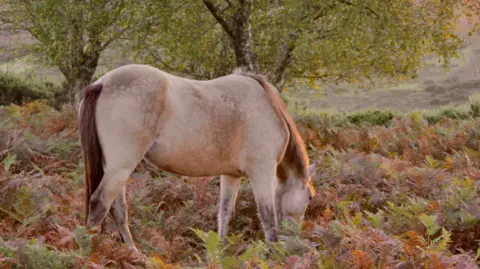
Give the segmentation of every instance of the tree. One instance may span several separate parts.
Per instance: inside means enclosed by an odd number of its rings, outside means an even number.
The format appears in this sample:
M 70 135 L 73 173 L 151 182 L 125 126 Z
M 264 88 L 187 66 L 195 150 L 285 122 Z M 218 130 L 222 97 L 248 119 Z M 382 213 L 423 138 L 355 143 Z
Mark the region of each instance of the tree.
M 261 72 L 267 75 L 281 91 L 288 78 L 326 82 L 366 82 L 382 78 L 397 79 L 412 76 L 421 65 L 424 55 L 435 54 L 448 66 L 450 58 L 457 56 L 457 50 L 463 40 L 455 34 L 455 21 L 460 16 L 459 9 L 472 1 L 446 0 L 442 1 L 434 0 L 325 0 L 321 1 L 273 0 L 186 0 L 171 10 L 172 24 L 161 25 L 156 35 L 142 38 L 142 49 L 138 51 L 143 60 L 174 72 L 190 75 L 197 78 L 210 78 L 228 73 L 235 67 Z
M 148 35 L 144 34 L 133 40 L 126 40 L 127 43 L 126 48 L 134 48 L 135 56 L 139 58 L 141 62 L 153 65 L 170 72 L 198 79 L 211 79 L 225 74 L 232 71 L 232 67 L 236 66 L 234 55 L 231 52 L 230 40 L 222 30 L 201 1 L 190 0 L 182 1 L 170 1 L 168 4 L 160 3 L 156 0 L 150 0 L 157 5 L 157 10 L 162 9 L 169 17 L 168 22 L 157 25 L 154 29 L 153 34 Z
M 90 83 L 95 72 L 101 55 L 108 47 L 123 37 L 149 32 L 153 26 L 159 23 L 162 14 L 153 9 L 147 1 L 123 0 L 85 0 L 81 1 L 73 0 L 3 0 L 4 7 L 0 11 L 0 22 L 11 24 L 20 30 L 28 31 L 38 42 L 35 46 L 35 51 L 39 52 L 44 56 L 47 63 L 57 67 L 66 79 L 66 89 L 69 93 L 71 104 L 76 104 L 75 100 L 80 90 Z

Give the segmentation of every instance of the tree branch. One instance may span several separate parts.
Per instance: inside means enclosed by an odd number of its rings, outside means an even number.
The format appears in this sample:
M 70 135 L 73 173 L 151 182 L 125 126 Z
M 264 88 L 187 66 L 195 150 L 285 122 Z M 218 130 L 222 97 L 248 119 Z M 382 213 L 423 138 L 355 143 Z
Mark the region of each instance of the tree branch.
M 149 50 L 147 50 L 148 53 L 154 60 L 162 65 L 169 70 L 173 72 L 180 72 L 191 76 L 195 78 L 196 79 L 205 79 L 205 76 L 195 74 L 185 68 L 179 69 L 172 66 L 156 55 L 153 51 Z
M 370 13 L 370 14 L 375 16 L 376 18 L 380 18 L 379 17 L 378 13 L 368 6 L 366 5 L 364 5 L 363 8 L 364 9 Z M 356 6 L 355 4 L 347 0 L 339 0 L 339 2 L 344 4 L 352 6 Z
M 214 6 L 216 5 L 212 3 L 212 1 L 207 0 L 203 0 L 204 5 L 207 7 L 210 12 L 222 27 L 229 36 L 233 39 L 234 39 L 234 34 L 232 28 L 232 26 L 221 16 L 219 10 L 218 12 L 218 7 Z
M 285 83 L 286 77 L 285 71 L 288 67 L 292 61 L 293 53 L 296 47 L 296 42 L 298 38 L 298 34 L 296 33 L 289 34 L 288 40 L 283 43 L 282 46 L 283 53 L 282 57 L 276 66 L 274 73 L 274 83 L 278 90 L 281 92 Z
M 323 39 L 330 35 L 332 31 L 324 31 L 320 34 L 317 34 L 313 28 L 314 27 L 309 27 L 306 29 L 297 29 L 288 34 L 287 40 L 282 43 L 282 54 L 281 59 L 277 62 L 275 70 L 273 74 L 274 76 L 274 82 L 281 93 L 286 79 L 286 71 L 292 61 L 293 53 L 296 48 L 297 42 L 300 36 L 306 32 L 316 35 L 318 40 Z M 322 17 L 327 15 L 328 9 L 333 8 L 334 4 L 333 4 L 328 7 L 320 9 L 320 8 L 312 13 L 303 14 L 299 20 L 302 21 L 309 20 L 308 26 L 312 26 L 314 22 Z
M 120 30 L 115 34 L 105 41 L 101 46 L 102 50 L 106 49 L 111 43 L 117 40 L 121 37 L 122 37 L 125 32 L 130 29 L 130 27 L 126 27 Z
M 328 8 L 319 9 L 312 17 L 311 21 L 314 22 L 323 17 L 327 15 L 327 11 L 335 7 L 336 3 L 334 3 L 330 5 L 329 4 Z M 306 19 L 307 17 L 307 15 L 305 15 L 303 19 Z

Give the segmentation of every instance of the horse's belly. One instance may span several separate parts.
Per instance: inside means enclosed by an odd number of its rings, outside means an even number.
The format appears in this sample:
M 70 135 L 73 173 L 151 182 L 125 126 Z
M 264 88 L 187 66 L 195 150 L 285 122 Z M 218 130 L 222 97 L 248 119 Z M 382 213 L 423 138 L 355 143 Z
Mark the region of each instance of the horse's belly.
M 203 95 L 195 91 L 188 93 L 171 90 L 170 95 L 170 100 L 165 113 L 159 121 L 158 133 L 153 145 L 146 155 L 147 159 L 160 169 L 183 175 L 190 176 L 237 175 L 242 171 L 244 155 L 244 146 L 246 142 L 246 126 L 243 113 L 234 102 L 221 101 L 215 102 Z
M 210 148 L 205 145 L 192 143 L 196 141 L 178 143 L 173 140 L 154 143 L 145 156 L 148 162 L 162 170 L 181 175 L 196 177 L 205 176 L 225 175 L 240 176 L 242 175 L 240 164 L 240 156 L 239 152 L 233 152 L 227 149 L 223 150 L 214 147 Z

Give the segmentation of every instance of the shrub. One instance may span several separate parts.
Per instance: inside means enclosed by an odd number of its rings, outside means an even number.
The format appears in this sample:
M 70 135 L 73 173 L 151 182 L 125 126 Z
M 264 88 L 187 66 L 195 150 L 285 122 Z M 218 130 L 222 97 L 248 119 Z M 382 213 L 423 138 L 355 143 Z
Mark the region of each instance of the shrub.
M 476 93 L 469 98 L 470 108 L 472 112 L 472 116 L 475 118 L 480 117 L 480 94 Z
M 10 257 L 16 257 L 15 261 L 23 268 L 49 268 L 53 269 L 74 268 L 78 268 L 78 258 L 71 254 L 60 252 L 38 243 L 35 238 L 28 243 L 17 248 L 11 248 L 5 245 L 0 244 L 0 255 L 4 255 Z M 13 267 L 4 267 L 8 269 Z
M 383 111 L 379 110 L 366 110 L 368 111 L 363 111 L 348 115 L 347 117 L 348 121 L 352 123 L 358 125 L 377 126 L 387 126 L 395 116 L 394 113 L 388 110 Z
M 61 87 L 55 85 L 49 82 L 45 82 L 41 83 L 32 81 L 34 80 L 19 77 L 5 72 L 0 72 L 0 105 L 6 105 L 15 104 L 20 105 L 26 102 L 41 99 L 46 100 L 49 104 L 54 105 L 56 104 L 55 99 L 62 93 Z
M 330 130 L 334 127 L 347 127 L 350 123 L 360 127 L 386 126 L 387 128 L 394 118 L 403 118 L 408 117 L 417 122 L 423 119 L 429 124 L 437 124 L 443 119 L 466 120 L 472 118 L 476 118 L 480 117 L 480 94 L 473 94 L 470 98 L 468 103 L 452 106 L 446 106 L 439 108 L 424 110 L 414 111 L 406 114 L 394 112 L 389 110 L 378 110 L 370 109 L 363 111 L 356 111 L 347 113 L 343 112 L 328 110 L 308 109 L 305 107 L 300 108 L 296 106 L 290 108 L 291 112 L 295 115 L 295 120 L 299 123 L 306 125 L 310 128 L 314 126 L 319 129 Z

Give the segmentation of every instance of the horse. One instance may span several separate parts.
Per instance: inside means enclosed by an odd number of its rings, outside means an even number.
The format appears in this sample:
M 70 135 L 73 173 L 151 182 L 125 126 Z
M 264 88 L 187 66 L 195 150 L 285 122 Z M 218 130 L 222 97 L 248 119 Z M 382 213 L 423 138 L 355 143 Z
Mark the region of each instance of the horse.
M 278 241 L 277 230 L 282 221 L 301 221 L 311 198 L 316 194 L 311 178 L 317 168 L 317 162 L 310 164 L 304 142 L 278 91 L 263 75 L 236 69 L 228 75 L 209 80 L 195 80 L 176 76 L 149 65 L 128 64 L 109 71 L 83 90 L 78 113 L 80 140 L 85 172 L 86 202 L 86 228 L 99 231 L 107 214 L 111 215 L 116 225 L 122 241 L 131 249 L 138 252 L 128 226 L 125 186 L 130 175 L 142 160 L 163 171 L 190 177 L 220 176 L 220 196 L 218 216 L 218 232 L 223 242 L 228 234 L 228 226 L 234 212 L 238 191 L 243 177 L 247 177 L 252 187 L 266 242 Z

